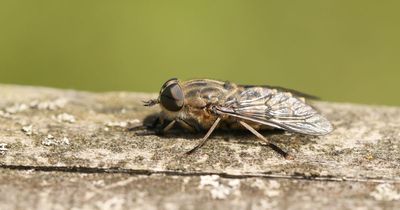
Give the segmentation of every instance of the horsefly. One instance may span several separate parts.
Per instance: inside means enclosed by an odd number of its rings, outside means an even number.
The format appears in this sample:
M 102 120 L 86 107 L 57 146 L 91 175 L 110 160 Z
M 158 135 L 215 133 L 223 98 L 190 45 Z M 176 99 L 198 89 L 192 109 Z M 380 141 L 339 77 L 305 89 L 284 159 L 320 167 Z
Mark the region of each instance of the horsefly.
M 159 104 L 162 110 L 160 115 L 157 121 L 163 123 L 165 119 L 170 121 L 161 131 L 166 132 L 177 123 L 185 129 L 196 132 L 206 130 L 208 131 L 195 147 L 185 153 L 188 154 L 192 153 L 203 145 L 204 145 L 211 134 L 217 127 L 225 129 L 241 129 L 245 128 L 258 137 L 257 139 L 269 146 L 287 159 L 294 158 L 271 142 L 258 132 L 258 130 L 276 128 L 291 132 L 309 135 L 325 135 L 329 133 L 333 130 L 331 123 L 311 106 L 305 102 L 305 98 L 313 98 L 311 96 L 292 90 L 279 87 L 267 86 L 239 85 L 229 82 L 205 79 L 199 79 L 184 81 L 180 81 L 174 78 L 169 80 L 163 84 L 158 98 L 144 102 L 144 106 L 151 106 Z

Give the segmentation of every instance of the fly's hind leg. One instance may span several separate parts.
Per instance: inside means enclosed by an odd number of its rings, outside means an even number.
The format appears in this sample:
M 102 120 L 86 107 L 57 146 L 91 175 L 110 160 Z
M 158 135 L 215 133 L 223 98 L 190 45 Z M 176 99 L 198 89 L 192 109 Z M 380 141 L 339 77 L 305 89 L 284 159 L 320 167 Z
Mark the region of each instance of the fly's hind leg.
M 257 139 L 271 148 L 276 152 L 281 155 L 286 159 L 294 159 L 294 157 L 286 152 L 284 151 L 276 145 L 272 143 L 268 140 L 262 135 L 252 127 L 248 124 L 242 121 L 240 121 L 238 122 L 251 132 L 259 138 Z

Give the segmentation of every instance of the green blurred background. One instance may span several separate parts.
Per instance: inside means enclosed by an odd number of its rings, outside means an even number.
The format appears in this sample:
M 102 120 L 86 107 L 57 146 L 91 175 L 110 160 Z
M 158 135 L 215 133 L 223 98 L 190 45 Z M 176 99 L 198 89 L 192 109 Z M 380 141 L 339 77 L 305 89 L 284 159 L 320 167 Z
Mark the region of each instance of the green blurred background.
M 36 85 L 97 91 L 111 91 L 116 90 L 157 92 L 164 81 L 172 77 L 184 79 L 195 78 L 212 78 L 250 84 L 267 84 L 284 86 L 317 95 L 326 100 L 375 104 L 400 105 L 400 98 L 397 92 L 400 88 L 400 1 L 349 0 L 245 1 L 230 0 L 226 1 L 129 1 L 79 0 L 60 1 L 54 0 L 0 0 L 0 83 Z

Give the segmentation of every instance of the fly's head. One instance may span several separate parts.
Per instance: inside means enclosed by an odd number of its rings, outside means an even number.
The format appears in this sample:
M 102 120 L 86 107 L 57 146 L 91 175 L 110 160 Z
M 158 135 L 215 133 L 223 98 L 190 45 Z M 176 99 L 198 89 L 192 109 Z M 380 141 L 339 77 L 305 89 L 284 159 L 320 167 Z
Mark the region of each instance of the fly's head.
M 167 116 L 169 118 L 175 118 L 172 116 L 176 116 L 180 113 L 184 106 L 184 93 L 179 83 L 179 81 L 175 78 L 174 78 L 165 82 L 161 88 L 158 99 L 155 99 L 145 102 L 144 106 L 152 106 L 158 104 L 159 104 L 163 111 Z

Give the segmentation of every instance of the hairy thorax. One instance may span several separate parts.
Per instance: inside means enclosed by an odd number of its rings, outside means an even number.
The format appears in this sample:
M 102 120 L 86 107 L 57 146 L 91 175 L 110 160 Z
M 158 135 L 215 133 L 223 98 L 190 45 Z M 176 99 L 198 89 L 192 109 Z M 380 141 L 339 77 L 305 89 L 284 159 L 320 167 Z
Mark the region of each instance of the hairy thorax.
M 224 106 L 225 102 L 231 98 L 236 96 L 241 90 L 233 83 L 210 80 L 189 80 L 181 84 L 183 91 L 184 89 L 185 100 L 184 107 L 178 112 L 171 112 L 163 108 L 163 114 L 166 119 L 170 120 L 179 119 L 184 121 L 188 124 L 195 127 L 205 129 L 209 129 L 218 117 L 212 110 L 212 106 Z M 240 127 L 235 125 L 237 120 L 228 116 L 218 116 L 223 119 L 220 127 L 224 128 L 229 127 Z

